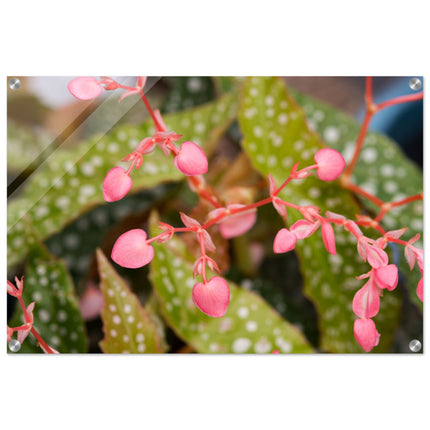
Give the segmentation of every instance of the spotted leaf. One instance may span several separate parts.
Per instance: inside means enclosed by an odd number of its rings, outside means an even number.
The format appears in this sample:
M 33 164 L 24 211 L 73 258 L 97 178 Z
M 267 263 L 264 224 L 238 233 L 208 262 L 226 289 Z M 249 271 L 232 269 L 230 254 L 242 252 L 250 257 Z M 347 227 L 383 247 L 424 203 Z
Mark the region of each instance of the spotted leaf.
M 133 294 L 120 276 L 115 271 L 102 252 L 103 251 L 97 250 L 97 258 L 101 283 L 100 287 L 104 298 L 104 306 L 101 312 L 103 323 L 104 338 L 100 343 L 101 349 L 106 353 L 156 353 L 163 352 L 162 343 L 156 326 L 147 311 L 140 303 L 137 297 Z
M 25 219 L 23 237 L 29 250 L 26 270 L 24 280 L 24 291 L 23 296 L 25 304 L 35 301 L 34 314 L 34 326 L 48 345 L 53 347 L 61 353 L 71 353 L 86 352 L 87 342 L 84 324 L 80 312 L 72 281 L 68 272 L 62 261 L 53 257 L 41 243 L 30 223 Z M 41 348 L 37 346 L 37 340 L 30 334 L 23 344 L 20 352 L 29 353 L 42 353 Z M 18 305 L 8 325 L 17 326 L 23 324 L 23 315 L 21 309 Z
M 365 139 L 361 155 L 352 175 L 353 182 L 385 201 L 398 201 L 418 193 L 423 190 L 423 178 L 422 173 L 416 165 L 405 157 L 403 153 L 396 143 L 386 136 L 379 133 L 369 132 Z M 342 153 L 347 162 L 351 159 L 356 139 L 361 125 L 351 117 L 324 103 L 316 100 L 304 94 L 294 91 L 293 96 L 303 108 L 312 127 L 322 138 L 326 144 Z M 409 204 L 393 209 L 382 219 L 382 224 L 386 230 L 394 230 L 407 226 L 408 228 L 402 239 L 406 240 L 423 231 L 423 201 L 416 201 Z M 416 286 L 421 276 L 418 270 L 410 271 L 406 262 L 402 255 L 403 250 L 397 246 L 393 251 L 393 257 L 406 278 L 410 297 L 420 310 L 422 305 L 415 292 Z M 361 200 L 370 210 L 377 211 L 377 207 L 367 200 Z M 418 247 L 422 248 L 423 244 L 422 238 L 418 243 Z
M 114 166 L 119 164 L 124 167 L 128 165 L 118 161 L 134 149 L 143 137 L 153 135 L 152 122 L 146 121 L 140 126 L 124 125 L 105 135 L 99 135 L 70 149 L 60 149 L 50 156 L 37 172 L 32 175 L 19 197 L 12 199 L 8 206 L 8 267 L 19 262 L 28 252 L 21 236 L 23 231 L 22 219 L 25 213 L 29 216 L 39 236 L 43 239 L 62 229 L 66 225 L 93 207 L 104 203 L 102 192 L 102 183 L 107 172 Z M 213 102 L 191 110 L 164 116 L 168 128 L 184 135 L 182 140 L 190 140 L 205 148 L 206 153 L 210 153 L 215 142 L 232 121 L 237 111 L 236 94 L 228 94 Z M 184 175 L 175 168 L 172 159 L 168 159 L 159 150 L 146 156 L 141 169 L 133 173 L 133 182 L 132 193 L 164 182 L 184 180 Z
M 269 305 L 259 295 L 240 288 L 228 280 L 231 296 L 227 311 L 223 318 L 212 318 L 202 313 L 195 305 L 192 298 L 192 288 L 199 280 L 192 277 L 193 258 L 188 252 L 186 245 L 179 238 L 175 237 L 162 245 L 154 243 L 155 255 L 151 265 L 150 278 L 160 303 L 160 308 L 167 322 L 178 336 L 200 353 L 271 353 L 275 348 L 283 352 L 302 353 L 313 352 L 312 348 L 298 329 L 286 321 Z M 156 216 L 151 216 L 150 229 L 153 236 L 157 231 L 157 223 Z
M 290 95 L 283 81 L 277 78 L 248 78 L 245 84 L 239 111 L 239 120 L 244 136 L 242 144 L 256 170 L 266 177 L 270 173 L 279 185 L 287 178 L 294 163 L 300 162 L 299 169 L 314 163 L 314 154 L 324 146 L 318 136 L 308 126 L 304 112 Z M 320 231 L 310 237 L 297 241 L 295 249 L 298 254 L 304 279 L 304 292 L 314 303 L 318 313 L 321 335 L 321 348 L 328 351 L 339 352 L 360 352 L 361 348 L 354 340 L 353 331 L 354 316 L 351 305 L 355 293 L 362 284 L 354 277 L 370 269 L 364 265 L 356 251 L 355 239 L 340 228 L 335 228 L 337 255 L 330 255 L 325 251 Z M 321 208 L 323 214 L 327 210 L 339 213 L 354 219 L 354 214 L 360 211 L 349 192 L 342 189 L 337 181 L 327 182 L 320 180 L 314 175 L 300 181 L 293 181 L 279 194 L 283 199 L 299 205 L 315 205 Z M 379 352 L 388 350 L 391 344 L 395 327 L 399 316 L 399 300 L 396 293 L 385 295 L 381 303 L 381 312 L 375 319 L 378 329 L 383 335 L 379 346 L 375 350 Z M 291 225 L 303 217 L 296 211 L 288 210 L 287 225 Z

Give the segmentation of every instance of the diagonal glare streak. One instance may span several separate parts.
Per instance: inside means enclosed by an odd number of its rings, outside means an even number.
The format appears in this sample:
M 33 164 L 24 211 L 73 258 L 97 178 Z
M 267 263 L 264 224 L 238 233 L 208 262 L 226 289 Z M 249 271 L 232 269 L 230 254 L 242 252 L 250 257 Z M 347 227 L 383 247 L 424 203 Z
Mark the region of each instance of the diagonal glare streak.
M 116 98 L 117 94 L 113 93 L 108 97 L 88 116 L 84 115 L 91 107 L 91 105 L 77 116 L 71 123 L 72 130 L 66 133 L 70 126 L 63 131 L 31 164 L 31 165 L 41 159 L 46 152 L 52 151 L 47 158 L 43 160 L 37 168 L 28 177 L 25 173 L 28 167 L 9 185 L 8 190 L 8 198 L 23 186 L 23 182 L 46 164 L 57 151 L 64 144 L 83 128 L 87 120 L 92 116 L 97 114 L 105 103 L 113 97 Z M 64 169 L 64 173 L 54 182 L 46 190 L 33 204 L 18 217 L 15 223 L 8 228 L 8 232 L 12 230 L 19 221 L 38 204 L 43 197 L 71 170 L 75 167 L 76 161 L 81 159 L 102 139 L 111 131 L 114 127 L 136 104 L 140 102 L 140 97 L 124 112 L 118 112 L 116 118 L 104 127 L 105 128 L 96 134 L 102 133 L 99 139 L 88 149 L 77 156 L 74 163 L 68 169 Z M 151 78 L 144 89 L 145 95 L 162 77 Z M 18 184 L 13 185 L 21 176 L 25 176 L 23 180 Z M 78 122 L 78 125 L 73 127 L 74 122 Z M 9 188 L 14 186 L 9 193 Z M 118 81 L 120 82 L 121 77 Z

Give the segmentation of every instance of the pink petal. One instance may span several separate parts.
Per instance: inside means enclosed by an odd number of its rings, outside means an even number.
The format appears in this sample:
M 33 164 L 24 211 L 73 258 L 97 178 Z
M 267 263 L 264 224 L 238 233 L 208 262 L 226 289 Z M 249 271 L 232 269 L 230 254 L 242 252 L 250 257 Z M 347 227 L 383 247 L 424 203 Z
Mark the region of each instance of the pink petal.
M 418 283 L 416 291 L 417 295 L 422 302 L 423 302 L 423 279 L 422 277 Z
M 289 251 L 295 248 L 295 246 L 297 239 L 296 235 L 292 233 L 285 228 L 282 228 L 277 234 L 274 240 L 273 249 L 274 253 L 284 253 Z
M 203 237 L 205 249 L 210 252 L 215 252 L 216 250 L 215 244 L 213 242 L 211 237 L 207 231 L 206 230 L 202 230 Z
M 90 286 L 81 297 L 79 303 L 80 309 L 83 319 L 87 321 L 95 319 L 99 316 L 100 312 L 104 305 L 104 301 L 103 294 L 99 289 L 94 286 Z
M 175 158 L 175 164 L 178 169 L 183 173 L 188 176 L 201 175 L 206 173 L 208 169 L 208 162 L 206 156 L 204 152 L 199 146 L 192 142 L 188 141 L 182 144 L 178 153 Z
M 220 317 L 224 316 L 228 306 L 230 298 L 230 291 L 227 283 L 222 277 L 212 277 L 206 284 L 202 283 L 197 283 L 193 288 L 192 296 L 195 304 L 202 312 L 212 317 Z
M 397 286 L 398 280 L 398 270 L 395 264 L 388 264 L 390 265 L 380 267 L 374 271 L 374 277 L 377 284 L 381 289 L 387 289 L 391 292 Z
M 374 268 L 376 269 L 382 266 L 383 266 L 387 265 L 388 261 L 388 255 L 381 249 L 375 246 L 370 245 L 366 243 L 367 260 L 370 265 Z
M 346 220 L 346 217 L 342 215 L 329 211 L 326 211 L 325 214 L 327 218 L 342 220 Z
M 147 76 L 139 76 L 137 79 L 137 87 L 138 87 L 142 89 L 145 85 L 147 80 Z
M 271 174 L 268 175 L 269 181 L 270 195 L 272 196 L 277 189 L 277 186 L 275 181 Z
M 18 289 L 8 280 L 7 281 L 7 293 L 14 297 L 18 297 L 19 293 Z
M 92 77 L 79 77 L 72 80 L 68 83 L 68 89 L 72 95 L 76 98 L 80 100 L 89 100 L 93 99 L 97 97 L 102 93 L 103 89 L 96 79 Z
M 26 328 L 28 329 L 21 329 L 17 331 L 17 340 L 22 344 L 30 332 L 31 328 L 31 327 Z
M 290 231 L 295 235 L 297 239 L 303 239 L 308 237 L 316 231 L 320 225 L 319 222 L 310 222 L 306 220 L 299 220 L 291 226 Z
M 251 229 L 254 225 L 256 221 L 257 217 L 255 210 L 250 211 L 252 210 L 236 214 L 230 215 L 223 219 L 219 224 L 221 235 L 226 239 L 228 239 L 239 236 L 245 233 Z M 229 208 L 237 207 L 241 207 L 244 205 L 230 205 Z
M 120 103 L 123 99 L 132 95 L 139 94 L 140 90 L 136 89 L 132 90 L 128 90 L 123 93 L 120 97 L 119 102 Z
M 335 236 L 333 228 L 331 224 L 327 222 L 323 222 L 322 225 L 322 231 L 321 229 L 323 241 L 326 248 L 329 253 L 335 255 L 336 251 Z
M 32 324 L 33 324 L 34 320 L 33 311 L 35 306 L 35 302 L 33 302 L 29 304 L 26 310 L 27 311 L 27 315 L 29 319 L 29 323 Z
M 405 249 L 405 257 L 410 268 L 410 270 L 412 270 L 415 264 L 416 259 L 415 254 L 410 246 L 406 246 Z
M 317 169 L 317 175 L 320 180 L 327 181 L 331 181 L 337 178 L 343 172 L 345 165 L 345 161 L 341 154 L 337 151 L 330 148 L 323 148 L 316 153 L 314 158 L 318 166 Z
M 368 352 L 372 350 L 376 346 L 379 344 L 380 335 L 377 331 L 373 320 L 369 319 L 357 319 L 354 323 L 354 334 L 355 338 L 365 351 Z
M 380 302 L 380 298 L 375 284 L 371 278 L 362 288 L 357 291 L 353 299 L 352 307 L 355 314 L 361 318 L 371 318 L 375 316 L 379 311 Z
M 187 228 L 197 228 L 201 227 L 201 224 L 196 220 L 181 212 L 180 211 L 180 216 L 183 223 Z
M 103 185 L 103 194 L 104 200 L 108 202 L 112 202 L 117 201 L 123 198 L 129 191 L 132 187 L 133 183 L 132 179 L 126 173 L 123 168 L 119 167 L 113 167 L 107 174 L 104 180 Z
M 111 255 L 112 260 L 123 267 L 130 268 L 139 268 L 149 263 L 154 257 L 154 248 L 146 242 L 147 235 L 145 231 L 140 229 L 133 229 L 121 235 L 114 244 Z
M 404 227 L 404 228 L 392 231 L 390 231 L 386 232 L 384 236 L 389 238 L 393 238 L 397 239 L 401 237 L 405 232 L 407 229 L 407 227 Z
M 273 197 L 275 198 L 272 198 L 272 203 L 275 209 L 283 219 L 285 219 L 287 215 L 287 211 L 286 206 L 281 203 L 283 201 L 279 198 L 277 197 Z

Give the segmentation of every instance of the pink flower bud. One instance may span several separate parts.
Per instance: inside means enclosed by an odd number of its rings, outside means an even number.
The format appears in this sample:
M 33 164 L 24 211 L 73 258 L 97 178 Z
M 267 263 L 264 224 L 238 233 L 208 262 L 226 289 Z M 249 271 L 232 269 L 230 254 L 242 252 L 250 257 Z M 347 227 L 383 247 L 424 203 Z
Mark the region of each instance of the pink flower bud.
M 79 77 L 72 80 L 68 83 L 68 88 L 71 94 L 76 98 L 80 100 L 89 100 L 93 99 L 97 97 L 102 93 L 103 89 L 102 87 L 96 79 L 92 77 Z
M 247 211 L 245 211 L 237 214 L 229 215 L 221 221 L 219 225 L 221 234 L 225 239 L 229 239 L 235 237 L 237 237 L 247 232 L 252 228 L 256 221 L 257 217 L 255 209 Z M 240 204 L 233 204 L 228 206 L 227 210 L 237 208 L 244 207 L 244 205 Z
M 208 162 L 206 156 L 204 152 L 199 146 L 192 142 L 188 141 L 182 144 L 177 155 L 175 157 L 174 162 L 176 167 L 183 173 L 188 176 L 201 175 L 206 173 L 208 169 Z
M 139 268 L 149 263 L 154 258 L 154 248 L 146 242 L 147 235 L 145 231 L 141 229 L 133 229 L 119 236 L 112 249 L 111 257 L 113 261 L 122 266 L 128 268 Z
M 102 308 L 104 304 L 104 300 L 102 292 L 95 286 L 91 285 L 87 289 L 83 295 L 81 296 L 79 304 L 81 313 L 84 320 L 87 321 L 92 320 L 98 317 Z
M 103 194 L 104 200 L 108 202 L 112 202 L 117 201 L 123 198 L 129 191 L 132 187 L 133 183 L 132 179 L 126 173 L 123 168 L 119 167 L 113 167 L 107 174 L 104 180 L 103 185 Z
M 423 302 L 423 279 L 422 277 L 418 283 L 416 291 L 417 295 L 422 302 Z
M 341 154 L 337 151 L 333 149 L 329 148 L 323 148 L 316 153 L 314 158 L 317 164 L 317 175 L 320 180 L 327 181 L 331 181 L 335 179 L 340 176 L 344 169 L 345 165 L 345 161 Z
M 372 350 L 373 348 L 379 344 L 380 335 L 377 331 L 374 322 L 370 319 L 367 318 L 363 319 L 357 319 L 354 324 L 354 334 L 355 338 L 365 351 L 368 352 Z
M 321 231 L 322 233 L 323 242 L 326 248 L 329 253 L 335 255 L 336 253 L 336 248 L 334 231 L 332 225 L 328 222 L 323 222 Z
M 391 292 L 397 286 L 398 280 L 398 271 L 397 267 L 393 264 L 388 264 L 390 265 L 380 267 L 374 271 L 374 277 L 377 284 L 381 289 L 387 289 Z
M 192 296 L 195 304 L 202 312 L 212 317 L 220 317 L 224 316 L 228 306 L 230 298 L 230 291 L 227 283 L 222 277 L 213 277 L 206 283 L 197 283 L 193 288 Z
M 314 233 L 318 228 L 321 222 L 317 221 L 312 222 L 305 220 L 299 220 L 291 226 L 290 231 L 295 235 L 297 239 L 304 239 L 308 237 Z
M 297 242 L 297 237 L 287 229 L 283 227 L 277 234 L 274 240 L 273 249 L 274 253 L 284 253 L 289 251 L 295 248 L 296 240 Z
M 367 258 L 368 263 L 374 268 L 376 269 L 383 266 L 387 265 L 388 261 L 388 255 L 381 249 L 375 246 L 368 244 L 365 245 L 366 250 Z
M 355 314 L 361 318 L 371 318 L 375 316 L 379 311 L 380 303 L 380 298 L 375 284 L 371 278 L 364 286 L 357 291 L 353 299 L 352 307 Z

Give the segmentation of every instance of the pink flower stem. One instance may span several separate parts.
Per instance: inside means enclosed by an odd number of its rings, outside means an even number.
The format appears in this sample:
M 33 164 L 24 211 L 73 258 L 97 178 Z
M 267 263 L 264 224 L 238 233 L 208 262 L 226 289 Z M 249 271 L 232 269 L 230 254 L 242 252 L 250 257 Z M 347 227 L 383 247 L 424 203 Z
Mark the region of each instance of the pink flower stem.
M 198 234 L 199 238 L 201 253 L 202 257 L 204 260 L 204 264 L 202 270 L 202 275 L 204 283 L 205 284 L 207 283 L 206 270 L 206 254 L 204 242 L 203 232 L 200 231 Z
M 354 192 L 365 197 L 380 207 L 384 204 L 384 202 L 375 196 L 367 192 L 362 188 L 350 182 L 344 177 L 341 181 L 345 188 L 349 189 L 349 190 Z
M 252 204 L 237 208 L 234 208 L 230 209 L 229 213 L 220 214 L 220 215 L 214 218 L 213 218 L 207 222 L 202 226 L 202 229 L 206 229 L 228 216 L 247 211 L 264 205 L 272 202 L 272 197 L 269 197 L 265 199 Z
M 157 119 L 142 89 L 141 89 L 139 93 L 141 99 L 145 105 L 153 121 L 156 128 L 160 128 L 161 130 L 161 124 L 159 124 Z
M 277 196 L 283 188 L 285 188 L 286 185 L 293 179 L 290 174 L 290 176 L 287 179 L 273 194 L 275 196 Z M 303 170 L 305 170 L 304 168 Z
M 37 331 L 32 325 L 30 317 L 28 315 L 27 310 L 22 297 L 20 294 L 17 298 L 22 309 L 24 316 L 24 318 L 27 324 L 24 325 L 24 327 L 28 327 L 30 324 L 31 328 L 30 331 L 47 352 L 48 353 L 54 353 L 50 347 L 45 342 Z
M 369 125 L 375 111 L 369 110 L 369 106 L 366 111 L 364 119 L 357 139 L 354 153 L 353 157 L 346 169 L 343 176 L 350 177 L 360 156 L 361 151 L 363 146 L 365 137 L 368 130 Z
M 129 176 L 131 173 L 137 161 L 137 160 L 138 159 L 134 158 L 129 167 L 125 173 Z
M 422 99 L 423 99 L 423 92 L 418 92 L 420 93 L 416 93 L 408 95 L 398 97 L 388 100 L 377 105 L 375 106 L 377 107 L 377 111 L 379 111 L 385 108 L 399 104 L 415 101 Z
M 31 332 L 35 337 L 38 341 L 39 343 L 44 349 L 48 354 L 53 354 L 55 353 L 46 343 L 34 327 L 31 327 Z

